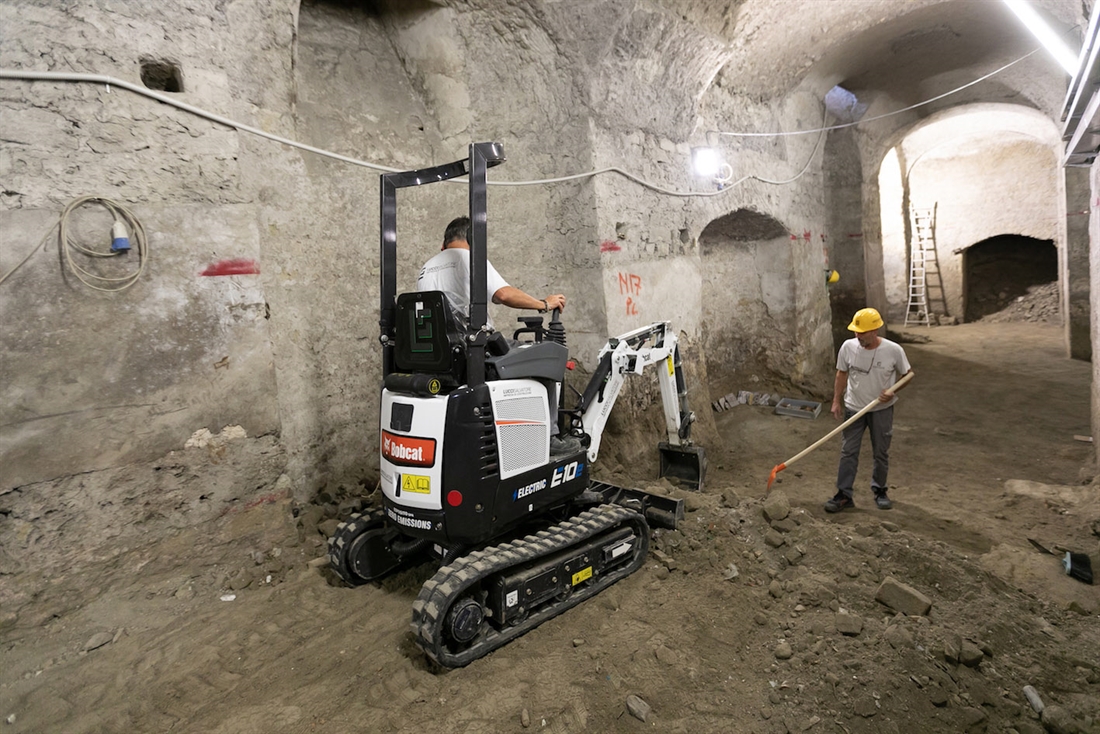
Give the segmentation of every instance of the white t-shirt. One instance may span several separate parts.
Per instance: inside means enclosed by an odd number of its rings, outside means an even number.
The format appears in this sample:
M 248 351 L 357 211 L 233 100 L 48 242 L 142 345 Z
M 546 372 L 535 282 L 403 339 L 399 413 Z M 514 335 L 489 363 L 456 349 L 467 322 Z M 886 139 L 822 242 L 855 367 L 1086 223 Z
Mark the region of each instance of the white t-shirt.
M 462 248 L 450 248 L 442 251 L 426 262 L 418 276 L 417 287 L 418 291 L 441 291 L 446 295 L 451 306 L 468 321 L 470 306 L 470 251 Z M 486 261 L 487 286 L 486 295 L 486 302 L 491 304 L 493 295 L 499 290 L 509 285 L 495 269 L 490 262 Z M 491 317 L 488 324 L 492 326 Z
M 847 373 L 847 387 L 844 401 L 847 408 L 854 411 L 860 410 L 879 397 L 882 391 L 890 387 L 902 376 L 909 372 L 911 367 L 901 346 L 882 337 L 877 348 L 868 350 L 862 347 L 856 337 L 843 342 L 838 354 L 836 370 Z M 888 403 L 878 405 L 872 410 L 881 410 L 895 404 L 897 396 Z

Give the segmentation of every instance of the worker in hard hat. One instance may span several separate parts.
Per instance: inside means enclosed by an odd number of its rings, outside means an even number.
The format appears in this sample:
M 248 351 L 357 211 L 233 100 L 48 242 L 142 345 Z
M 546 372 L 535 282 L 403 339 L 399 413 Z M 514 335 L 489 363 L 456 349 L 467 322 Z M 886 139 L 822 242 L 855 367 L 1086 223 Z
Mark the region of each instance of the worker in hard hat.
M 890 509 L 893 503 L 887 495 L 887 480 L 894 409 L 896 394 L 890 388 L 902 377 L 913 372 L 902 346 L 879 335 L 884 323 L 878 311 L 873 308 L 865 308 L 856 312 L 848 328 L 856 336 L 844 342 L 838 352 L 832 409 L 833 416 L 839 420 L 847 420 L 878 398 L 879 404 L 844 429 L 835 496 L 824 504 L 826 512 L 837 512 L 854 507 L 853 488 L 857 473 L 862 438 L 865 431 L 870 433 L 874 462 L 871 480 L 871 486 L 877 508 Z

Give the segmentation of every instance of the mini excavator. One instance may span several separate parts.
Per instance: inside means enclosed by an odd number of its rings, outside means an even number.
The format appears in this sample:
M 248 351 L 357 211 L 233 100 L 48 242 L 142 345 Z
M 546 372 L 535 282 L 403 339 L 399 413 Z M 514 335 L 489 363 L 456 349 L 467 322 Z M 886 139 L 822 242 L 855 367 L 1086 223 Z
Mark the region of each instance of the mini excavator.
M 701 488 L 706 468 L 705 452 L 689 439 L 695 416 L 689 409 L 676 335 L 667 322 L 657 322 L 609 340 L 583 393 L 573 390 L 571 408 L 564 407 L 568 354 L 565 329 L 556 310 L 545 328 L 541 316 L 523 316 L 511 342 L 488 326 L 486 295 L 486 170 L 506 160 L 499 143 L 471 144 L 468 158 L 436 167 L 381 175 L 381 335 L 383 383 L 380 416 L 380 475 L 382 506 L 347 518 L 328 540 L 331 569 L 349 585 L 360 585 L 433 560 L 440 568 L 422 587 L 413 605 L 411 628 L 416 644 L 433 660 L 448 669 L 467 665 L 633 573 L 643 565 L 650 545 L 650 526 L 674 529 L 683 516 L 683 500 L 600 482 L 589 477 L 608 417 L 627 376 L 656 367 L 668 437 L 659 443 L 661 475 L 695 490 Z M 397 293 L 397 190 L 468 176 L 470 221 L 470 312 L 468 321 L 452 311 L 443 292 Z M 567 436 L 566 452 L 551 452 L 551 436 Z

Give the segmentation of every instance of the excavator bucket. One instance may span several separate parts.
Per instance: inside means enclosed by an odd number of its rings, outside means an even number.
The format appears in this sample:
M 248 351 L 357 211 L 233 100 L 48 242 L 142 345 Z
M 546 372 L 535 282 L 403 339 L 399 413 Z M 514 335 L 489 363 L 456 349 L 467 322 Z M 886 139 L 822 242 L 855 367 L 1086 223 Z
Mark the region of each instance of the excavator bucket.
M 692 490 L 702 490 L 706 469 L 706 461 L 704 449 L 698 446 L 674 446 L 667 442 L 660 442 L 658 446 L 660 455 L 660 478 L 667 478 Z

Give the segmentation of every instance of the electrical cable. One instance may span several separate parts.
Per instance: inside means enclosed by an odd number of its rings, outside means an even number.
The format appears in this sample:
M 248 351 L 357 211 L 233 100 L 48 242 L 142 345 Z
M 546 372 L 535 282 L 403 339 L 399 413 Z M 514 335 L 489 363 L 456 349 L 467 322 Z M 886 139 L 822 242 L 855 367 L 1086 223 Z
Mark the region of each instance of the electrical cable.
M 4 282 L 21 267 L 40 249 L 46 244 L 50 236 L 59 225 L 56 221 L 46 232 L 44 236 L 35 247 L 30 249 L 26 256 L 21 261 L 2 276 L 0 276 L 0 285 Z
M 78 73 L 40 72 L 9 69 L 0 69 L 0 79 L 39 81 L 78 82 L 111 85 L 148 97 L 219 124 L 325 157 L 383 172 L 401 172 L 398 169 L 364 161 L 298 142 L 230 119 L 146 88 L 105 75 Z M 644 187 L 667 196 L 705 198 L 723 194 L 746 180 L 752 179 L 775 185 L 783 185 L 799 178 L 805 171 L 784 183 L 749 175 L 711 192 L 690 192 L 671 190 L 649 182 L 616 166 L 612 166 L 583 173 L 554 178 L 519 181 L 487 181 L 488 185 L 507 186 L 545 185 L 589 178 L 608 173 L 615 173 Z M 828 132 L 882 119 L 915 109 L 956 93 L 987 79 L 1022 61 L 1041 50 L 1041 46 L 992 72 L 953 90 L 905 108 L 863 120 L 810 130 L 763 133 L 740 133 L 716 131 L 709 134 L 733 137 L 776 137 Z
M 183 102 L 152 90 L 106 75 L 78 73 L 41 72 L 4 69 L 0 69 L 0 79 L 18 79 L 36 81 L 82 82 L 115 86 L 146 96 L 195 115 L 229 127 L 277 142 L 345 162 L 385 172 L 400 172 L 400 169 L 383 166 L 352 158 L 294 141 L 236 121 Z
M 76 277 L 88 287 L 103 292 L 115 292 L 124 290 L 136 283 L 145 269 L 148 259 L 148 249 L 146 233 L 142 224 L 128 208 L 112 200 L 94 196 L 86 196 L 73 200 L 60 215 L 57 225 L 59 246 L 65 262 Z M 121 251 L 102 252 L 86 248 L 74 240 L 70 234 L 69 218 L 73 211 L 85 205 L 93 203 L 100 204 L 112 214 L 116 223 L 123 222 L 135 240 L 138 258 L 138 266 L 136 271 L 121 277 L 108 277 L 95 274 L 79 266 L 73 259 L 73 249 L 91 258 L 108 258 L 120 255 Z
M 57 221 L 53 223 L 35 247 L 31 248 L 25 257 L 0 278 L 1 285 L 26 263 L 37 252 L 45 246 L 55 229 L 58 233 L 59 250 L 63 260 L 78 279 L 90 288 L 106 292 L 121 291 L 133 285 L 144 271 L 148 258 L 148 247 L 147 238 L 143 224 L 128 208 L 112 200 L 94 196 L 85 196 L 72 201 L 62 212 Z M 126 249 L 115 249 L 113 241 L 111 252 L 102 252 L 89 249 L 76 242 L 70 234 L 69 216 L 77 209 L 89 203 L 99 203 L 114 216 L 115 224 L 112 230 L 112 237 L 120 223 L 126 227 L 123 236 L 132 234 L 136 243 L 139 261 L 137 271 L 122 277 L 108 277 L 97 275 L 77 265 L 72 256 L 72 249 L 92 258 L 110 258 L 124 253 Z M 97 283 L 113 284 L 101 287 Z
M 777 137 L 801 135 L 844 129 L 898 115 L 932 103 L 951 95 L 955 94 L 979 83 L 1003 71 L 1037 53 L 1043 47 L 1039 47 L 1019 58 L 975 80 L 949 91 L 918 103 L 896 110 L 849 123 L 845 123 L 816 129 L 765 133 L 751 133 L 716 131 L 712 131 L 707 134 L 731 137 Z

